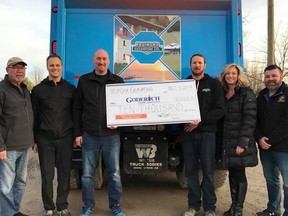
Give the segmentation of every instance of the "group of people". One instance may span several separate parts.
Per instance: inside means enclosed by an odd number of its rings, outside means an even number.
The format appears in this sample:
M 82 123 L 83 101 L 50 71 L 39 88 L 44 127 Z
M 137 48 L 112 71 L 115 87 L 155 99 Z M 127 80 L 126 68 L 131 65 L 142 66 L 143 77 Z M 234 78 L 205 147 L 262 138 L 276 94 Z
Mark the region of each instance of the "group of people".
M 62 78 L 62 61 L 59 55 L 51 55 L 46 58 L 48 77 L 33 88 L 31 94 L 23 82 L 27 63 L 19 57 L 13 57 L 8 60 L 6 68 L 7 74 L 0 84 L 0 216 L 26 216 L 19 211 L 26 184 L 28 157 L 28 149 L 30 148 L 39 155 L 42 185 L 41 192 L 44 209 L 43 215 L 52 216 L 56 209 L 59 216 L 70 216 L 67 200 L 70 188 L 70 174 L 73 145 L 82 148 L 82 211 L 79 216 L 91 216 L 95 206 L 95 173 L 101 153 L 108 172 L 108 185 L 109 207 L 113 216 L 125 216 L 120 206 L 120 200 L 122 196 L 122 188 L 119 164 L 120 152 L 120 134 L 116 127 L 107 128 L 106 121 L 105 84 L 124 83 L 122 78 L 109 71 L 109 56 L 106 50 L 97 50 L 93 58 L 94 70 L 80 77 L 77 88 Z M 214 166 L 216 150 L 216 140 L 220 140 L 222 149 L 222 162 L 229 172 L 229 181 L 232 204 L 223 216 L 243 216 L 243 206 L 248 186 L 245 168 L 256 166 L 258 162 L 255 140 L 259 145 L 261 161 L 268 191 L 268 207 L 263 211 L 256 213 L 257 216 L 280 216 L 281 191 L 280 186 L 280 174 L 283 178 L 284 200 L 284 216 L 288 216 L 288 137 L 288 88 L 283 81 L 283 71 L 276 65 L 271 65 L 265 68 L 264 73 L 265 88 L 260 92 L 257 98 L 249 86 L 249 81 L 238 64 L 228 64 L 221 74 L 221 82 L 205 73 L 206 59 L 202 54 L 194 54 L 189 61 L 192 74 L 186 79 L 194 79 L 196 83 L 201 119 L 179 126 L 183 140 L 182 145 L 188 188 L 188 209 L 182 216 L 195 216 L 202 206 L 206 216 L 215 216 L 217 198 L 214 189 Z M 57 170 L 57 189 L 56 202 L 53 201 L 53 183 L 55 166 Z M 199 161 L 203 172 L 203 180 L 199 183 L 198 174 Z
M 232 203 L 230 207 L 223 215 L 228 216 L 243 216 L 243 204 L 245 200 L 248 185 L 245 171 L 245 167 L 255 167 L 258 163 L 256 142 L 258 143 L 263 171 L 267 186 L 268 194 L 267 208 L 262 211 L 256 213 L 256 216 L 281 216 L 281 201 L 280 174 L 283 180 L 284 200 L 284 211 L 283 216 L 288 216 L 288 91 L 288 87 L 283 81 L 283 70 L 276 65 L 269 65 L 264 70 L 264 81 L 265 87 L 257 97 L 249 86 L 249 82 L 241 67 L 236 64 L 229 64 L 223 70 L 219 81 L 204 73 L 206 66 L 206 58 L 200 54 L 194 54 L 190 60 L 190 66 L 192 73 L 187 79 L 195 79 L 201 117 L 201 121 L 194 121 L 182 126 L 183 143 L 182 144 L 186 176 L 188 183 L 188 210 L 184 212 L 183 216 L 195 216 L 203 206 L 204 216 L 215 216 L 216 203 L 217 199 L 214 190 L 214 170 L 216 141 L 220 142 L 223 167 L 228 168 L 231 199 Z M 204 175 L 201 183 L 198 178 L 198 165 L 199 161 Z
M 113 216 L 125 216 L 119 205 L 122 194 L 122 188 L 119 165 L 120 151 L 120 136 L 117 128 L 106 128 L 105 84 L 123 83 L 123 79 L 109 71 L 109 56 L 105 50 L 97 50 L 93 56 L 94 70 L 90 73 L 81 76 L 77 88 L 62 78 L 62 61 L 59 55 L 49 55 L 46 60 L 48 73 L 48 77 L 43 80 L 33 88 L 31 94 L 23 82 L 25 77 L 27 63 L 19 57 L 13 57 L 8 60 L 6 68 L 7 74 L 0 84 L 0 216 L 25 216 L 26 214 L 20 212 L 20 206 L 26 184 L 28 157 L 28 149 L 32 147 L 33 151 L 39 155 L 39 159 L 41 175 L 41 193 L 44 210 L 42 215 L 52 216 L 56 209 L 59 216 L 70 216 L 67 199 L 70 189 L 70 174 L 72 158 L 73 145 L 82 147 L 82 163 L 83 167 L 82 186 L 83 209 L 80 215 L 87 216 L 92 214 L 95 204 L 94 192 L 95 176 L 95 170 L 98 165 L 100 151 L 108 171 L 109 207 Z M 56 202 L 53 201 L 53 183 L 55 166 L 57 170 L 57 189 Z

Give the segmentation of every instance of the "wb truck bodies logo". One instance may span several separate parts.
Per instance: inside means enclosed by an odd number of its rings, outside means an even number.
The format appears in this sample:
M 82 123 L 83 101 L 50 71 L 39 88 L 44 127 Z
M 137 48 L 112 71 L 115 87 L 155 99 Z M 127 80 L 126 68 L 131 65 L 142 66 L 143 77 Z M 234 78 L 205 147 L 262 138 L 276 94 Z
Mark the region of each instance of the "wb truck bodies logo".
M 135 149 L 137 153 L 139 159 L 150 159 L 155 158 L 157 149 L 157 146 L 153 144 L 135 144 Z

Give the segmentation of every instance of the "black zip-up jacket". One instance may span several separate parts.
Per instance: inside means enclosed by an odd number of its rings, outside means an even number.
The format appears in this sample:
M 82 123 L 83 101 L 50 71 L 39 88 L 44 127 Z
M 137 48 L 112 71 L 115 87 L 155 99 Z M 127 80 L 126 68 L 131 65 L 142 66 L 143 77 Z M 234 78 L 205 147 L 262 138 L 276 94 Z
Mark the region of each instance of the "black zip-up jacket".
M 266 88 L 259 92 L 259 95 L 257 99 L 257 105 L 258 109 L 257 114 L 257 122 L 255 134 L 257 143 L 261 137 L 268 137 L 268 142 L 271 146 L 269 150 L 277 151 L 288 152 L 288 86 L 283 82 L 277 92 L 272 97 L 268 98 L 267 92 L 268 90 Z
M 30 94 L 25 84 L 21 83 L 20 87 L 21 90 L 9 81 L 8 75 L 6 75 L 4 79 L 0 83 L 0 151 L 9 150 L 21 150 L 26 149 L 34 145 L 33 126 L 33 114 L 30 96 Z
M 216 132 L 217 128 L 218 120 L 224 115 L 225 109 L 225 104 L 223 90 L 222 86 L 219 80 L 212 78 L 207 74 L 204 74 L 204 77 L 198 81 L 196 81 L 197 91 L 198 98 L 201 118 L 201 121 L 196 129 L 191 132 Z M 193 79 L 191 74 L 187 79 Z
M 256 125 L 257 106 L 256 101 L 256 97 L 254 93 L 250 88 L 246 87 L 235 87 L 235 93 L 230 99 L 226 99 L 225 114 L 223 118 L 223 125 L 221 129 L 223 129 L 222 136 L 223 149 L 222 153 L 222 160 L 224 167 L 250 167 L 258 165 L 257 150 L 256 145 L 254 137 L 254 132 Z M 236 147 L 239 146 L 246 150 L 240 154 L 236 154 Z
M 106 109 L 106 84 L 120 83 L 124 82 L 122 78 L 112 73 L 108 69 L 108 75 L 106 83 L 102 83 L 102 81 L 96 76 L 95 71 L 82 75 L 79 80 L 76 93 L 74 104 L 74 114 L 75 128 L 74 133 L 75 137 L 82 136 L 83 131 L 84 131 L 91 135 L 100 136 L 106 136 L 115 134 L 119 133 L 117 129 L 111 129 L 107 128 Z
M 38 134 L 50 140 L 53 140 L 65 137 L 66 136 L 73 132 L 73 117 L 72 113 L 73 109 L 73 101 L 76 89 L 73 85 L 62 79 L 56 84 L 51 80 L 47 76 L 42 82 L 35 86 L 32 90 L 31 97 L 34 114 L 34 130 L 35 142 L 38 143 Z

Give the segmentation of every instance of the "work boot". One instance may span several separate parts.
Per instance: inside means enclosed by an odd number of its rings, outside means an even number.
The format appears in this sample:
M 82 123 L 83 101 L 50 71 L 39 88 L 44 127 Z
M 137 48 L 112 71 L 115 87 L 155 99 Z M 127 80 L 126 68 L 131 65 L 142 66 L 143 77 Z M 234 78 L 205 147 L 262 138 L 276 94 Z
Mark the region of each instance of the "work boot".
M 234 211 L 234 215 L 232 216 L 242 216 L 243 210 L 243 206 L 245 199 L 247 191 L 247 186 L 249 185 L 245 182 L 240 182 L 238 185 L 237 196 L 236 203 Z
M 228 211 L 224 212 L 223 216 L 234 216 L 234 211 L 236 202 L 237 190 L 238 183 L 236 179 L 229 176 L 229 179 L 230 191 L 232 203 Z

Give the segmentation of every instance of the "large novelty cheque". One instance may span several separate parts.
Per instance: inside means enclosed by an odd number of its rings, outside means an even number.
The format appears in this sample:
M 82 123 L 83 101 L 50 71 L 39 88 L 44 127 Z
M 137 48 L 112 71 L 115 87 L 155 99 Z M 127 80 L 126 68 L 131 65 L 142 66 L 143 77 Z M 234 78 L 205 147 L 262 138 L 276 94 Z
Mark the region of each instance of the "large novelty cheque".
M 190 122 L 194 120 L 201 120 L 197 95 L 196 85 L 194 80 L 183 80 L 181 81 L 170 81 L 156 82 L 116 84 L 110 84 L 106 85 L 106 98 L 107 120 L 107 126 L 128 126 L 143 125 L 166 124 L 183 123 Z

